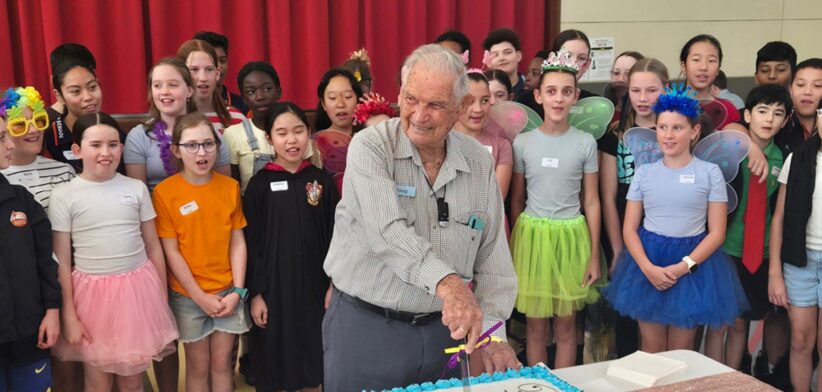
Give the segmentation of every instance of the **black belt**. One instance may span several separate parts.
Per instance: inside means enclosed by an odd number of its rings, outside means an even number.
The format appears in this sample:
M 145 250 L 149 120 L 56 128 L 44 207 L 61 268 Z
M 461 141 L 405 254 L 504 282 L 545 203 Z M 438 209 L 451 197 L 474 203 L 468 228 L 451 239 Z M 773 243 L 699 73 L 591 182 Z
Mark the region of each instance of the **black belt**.
M 441 319 L 443 313 L 439 312 L 423 313 L 418 314 L 393 310 L 381 307 L 370 303 L 356 297 L 351 296 L 341 291 L 340 292 L 341 296 L 352 301 L 357 305 L 372 312 L 392 320 L 402 321 L 414 325 L 424 325 L 436 320 Z M 335 290 L 339 290 L 335 286 Z

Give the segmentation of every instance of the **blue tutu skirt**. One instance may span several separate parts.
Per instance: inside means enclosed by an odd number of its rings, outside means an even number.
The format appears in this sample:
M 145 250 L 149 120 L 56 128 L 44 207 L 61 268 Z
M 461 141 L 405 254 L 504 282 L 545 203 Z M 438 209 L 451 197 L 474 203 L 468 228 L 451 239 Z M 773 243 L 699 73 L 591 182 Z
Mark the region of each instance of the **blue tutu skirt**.
M 619 313 L 638 320 L 689 329 L 702 325 L 706 325 L 717 328 L 724 325 L 731 325 L 740 314 L 748 309 L 748 302 L 731 259 L 720 249 L 699 265 L 695 272 L 680 277 L 671 288 L 661 291 L 655 288 L 640 269 L 637 263 L 627 250 L 621 255 L 610 283 L 602 292 L 605 297 Z M 640 227 L 639 235 L 646 254 L 654 265 L 664 267 L 678 263 L 698 245 L 707 234 L 703 233 L 692 237 L 677 238 L 660 235 Z

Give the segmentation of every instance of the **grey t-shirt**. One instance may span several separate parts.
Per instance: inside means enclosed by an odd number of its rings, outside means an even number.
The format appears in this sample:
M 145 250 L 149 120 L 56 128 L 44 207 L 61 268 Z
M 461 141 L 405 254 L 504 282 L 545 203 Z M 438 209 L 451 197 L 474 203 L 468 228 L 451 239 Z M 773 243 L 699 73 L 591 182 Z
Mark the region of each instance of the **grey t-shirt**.
M 583 173 L 596 173 L 598 169 L 596 140 L 590 135 L 572 127 L 560 135 L 548 135 L 537 129 L 518 135 L 513 142 L 514 160 L 513 172 L 524 173 L 527 186 L 527 197 L 525 213 L 535 217 L 557 219 L 571 219 L 580 215 L 580 195 Z
M 146 169 L 147 183 L 149 191 L 153 191 L 154 187 L 168 176 L 163 166 L 162 160 L 160 156 L 160 145 L 158 141 L 146 134 L 145 126 L 142 124 L 136 126 L 128 133 L 125 145 L 124 160 L 125 164 L 142 164 L 146 165 Z M 222 142 L 219 149 L 219 155 L 214 167 L 223 166 L 229 165 L 229 154 L 227 144 Z
M 647 230 L 669 237 L 689 237 L 705 232 L 709 202 L 727 202 L 726 184 L 721 171 L 717 165 L 694 157 L 685 167 L 677 169 L 666 168 L 661 159 L 657 162 L 641 166 L 636 170 L 627 196 L 627 200 L 643 202 L 645 215 L 644 226 Z

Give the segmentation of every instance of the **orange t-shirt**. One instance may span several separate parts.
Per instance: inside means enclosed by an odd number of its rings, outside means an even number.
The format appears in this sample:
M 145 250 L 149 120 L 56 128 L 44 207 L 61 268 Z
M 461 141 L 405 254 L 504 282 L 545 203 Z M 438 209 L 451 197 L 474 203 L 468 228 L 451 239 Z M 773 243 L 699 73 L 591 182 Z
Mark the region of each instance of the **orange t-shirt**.
M 229 253 L 231 231 L 244 228 L 247 224 L 242 211 L 239 183 L 230 177 L 215 173 L 207 184 L 199 185 L 191 185 L 179 173 L 165 179 L 155 187 L 152 198 L 157 215 L 156 225 L 159 238 L 177 238 L 180 251 L 200 288 L 207 293 L 214 294 L 231 287 L 233 282 Z M 171 272 L 168 277 L 170 289 L 181 294 L 190 296 Z

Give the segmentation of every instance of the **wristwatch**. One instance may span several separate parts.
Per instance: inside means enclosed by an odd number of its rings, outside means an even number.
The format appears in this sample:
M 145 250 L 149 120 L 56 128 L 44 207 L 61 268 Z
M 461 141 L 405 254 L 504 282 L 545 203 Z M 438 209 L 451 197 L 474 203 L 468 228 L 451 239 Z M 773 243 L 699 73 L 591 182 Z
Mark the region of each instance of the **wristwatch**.
M 242 302 L 246 302 L 248 297 L 248 289 L 244 288 L 233 287 L 230 293 L 236 293 L 239 295 Z
M 688 273 L 695 273 L 698 268 L 698 264 L 692 259 L 688 256 L 687 255 L 682 258 L 682 261 L 686 262 L 688 269 Z

